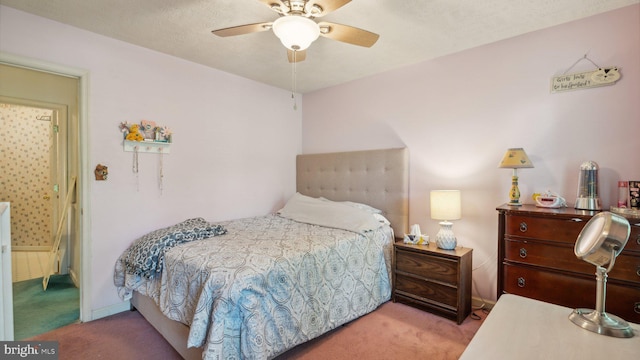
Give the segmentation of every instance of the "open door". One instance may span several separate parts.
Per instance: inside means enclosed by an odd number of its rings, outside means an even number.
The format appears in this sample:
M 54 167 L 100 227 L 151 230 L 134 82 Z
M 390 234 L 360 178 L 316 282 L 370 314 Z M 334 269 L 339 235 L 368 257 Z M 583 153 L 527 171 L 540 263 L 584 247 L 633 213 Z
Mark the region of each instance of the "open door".
M 63 209 L 54 238 L 54 243 L 49 253 L 48 265 L 44 272 L 43 281 L 43 290 L 47 290 L 48 283 L 51 275 L 54 274 L 61 261 L 64 256 L 64 253 L 61 254 L 60 248 L 62 235 L 66 224 L 67 216 L 76 187 L 76 178 L 72 177 L 68 192 L 65 198 Z
M 14 340 L 13 316 L 13 305 L 11 251 L 10 211 L 10 204 L 7 202 L 0 202 L 0 244 L 1 248 L 0 261 L 0 287 L 2 290 L 2 295 L 0 298 L 0 331 L 0 341 L 10 341 Z

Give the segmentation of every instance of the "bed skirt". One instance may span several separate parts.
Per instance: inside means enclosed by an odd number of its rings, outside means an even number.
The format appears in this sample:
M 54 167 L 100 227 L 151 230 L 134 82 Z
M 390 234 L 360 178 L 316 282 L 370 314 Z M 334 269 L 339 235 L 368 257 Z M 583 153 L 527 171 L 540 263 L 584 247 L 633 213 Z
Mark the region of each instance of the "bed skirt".
M 179 322 L 170 319 L 163 315 L 163 314 L 152 299 L 139 293 L 134 291 L 131 301 L 131 305 L 157 330 L 184 359 L 191 360 L 201 360 L 203 348 L 187 348 L 187 342 L 189 331 L 189 327 Z

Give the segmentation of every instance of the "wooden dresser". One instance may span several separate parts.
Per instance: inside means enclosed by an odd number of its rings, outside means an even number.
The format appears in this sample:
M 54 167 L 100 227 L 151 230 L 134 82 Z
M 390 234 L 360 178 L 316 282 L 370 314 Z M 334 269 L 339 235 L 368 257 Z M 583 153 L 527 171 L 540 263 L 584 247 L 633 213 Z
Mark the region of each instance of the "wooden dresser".
M 533 205 L 514 206 L 502 205 L 497 208 L 499 214 L 498 255 L 498 280 L 497 293 L 498 299 L 504 292 L 536 299 L 572 308 L 595 308 L 596 294 L 595 266 L 577 258 L 574 253 L 575 242 L 581 230 L 596 212 L 568 208 L 554 209 L 540 208 Z M 640 323 L 640 219 L 628 219 L 632 227 L 628 242 L 623 251 L 617 258 L 613 270 L 608 274 L 605 312 L 619 316 L 630 322 Z
M 433 243 L 426 245 L 413 245 L 396 242 L 394 246 L 393 267 L 393 301 L 403 303 L 453 320 L 460 324 L 471 313 L 472 249 L 461 247 L 451 250 L 440 249 Z

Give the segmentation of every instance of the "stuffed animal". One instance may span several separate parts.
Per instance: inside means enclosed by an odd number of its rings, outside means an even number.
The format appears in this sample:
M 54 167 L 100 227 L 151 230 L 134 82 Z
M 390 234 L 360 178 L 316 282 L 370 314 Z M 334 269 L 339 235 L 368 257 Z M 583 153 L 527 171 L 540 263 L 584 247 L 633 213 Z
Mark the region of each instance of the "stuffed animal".
M 97 180 L 107 180 L 108 174 L 108 167 L 104 165 L 100 164 L 99 163 L 96 167 L 94 172 L 96 181 Z
M 126 139 L 126 140 L 135 141 L 144 141 L 144 137 L 143 136 L 139 131 L 139 125 L 135 124 L 132 124 L 129 128 L 129 134 L 127 134 Z

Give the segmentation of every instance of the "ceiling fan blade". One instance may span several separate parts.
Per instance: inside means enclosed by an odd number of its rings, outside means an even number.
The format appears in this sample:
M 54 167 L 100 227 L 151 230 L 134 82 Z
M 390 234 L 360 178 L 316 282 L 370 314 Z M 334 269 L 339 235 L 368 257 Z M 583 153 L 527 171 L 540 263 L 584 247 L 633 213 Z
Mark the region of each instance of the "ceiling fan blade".
M 331 39 L 355 45 L 366 47 L 370 47 L 374 45 L 378 39 L 379 35 L 368 31 L 350 26 L 340 24 L 325 22 L 319 22 L 320 30 L 320 35 Z
M 250 33 L 266 31 L 271 29 L 272 22 L 267 22 L 263 23 L 259 23 L 243 25 L 226 28 L 211 31 L 214 34 L 223 37 L 241 35 Z
M 293 51 L 288 49 L 287 51 L 288 59 L 289 63 L 300 62 L 305 60 L 306 58 L 306 50 L 297 51 Z

